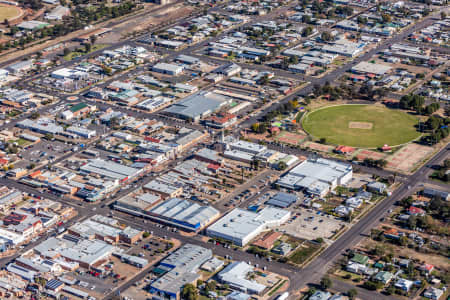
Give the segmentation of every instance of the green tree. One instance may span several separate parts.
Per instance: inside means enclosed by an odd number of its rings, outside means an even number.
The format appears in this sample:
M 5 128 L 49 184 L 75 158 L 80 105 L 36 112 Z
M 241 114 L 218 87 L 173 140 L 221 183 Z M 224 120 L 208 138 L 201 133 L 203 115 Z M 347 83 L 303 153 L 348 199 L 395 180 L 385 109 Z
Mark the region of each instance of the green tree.
M 355 298 L 357 295 L 357 290 L 353 288 L 354 289 L 350 289 L 347 293 L 347 295 L 349 298 L 351 300 L 355 299 Z
M 88 53 L 91 51 L 92 47 L 93 46 L 89 43 L 85 43 L 84 45 L 85 49 L 85 52 Z
M 332 287 L 332 283 L 331 279 L 327 276 L 325 276 L 321 279 L 320 284 L 320 285 L 323 290 L 327 290 L 331 288 Z
M 406 246 L 408 243 L 408 238 L 405 236 L 401 236 L 399 239 L 399 244 L 402 246 Z
M 307 27 L 303 29 L 302 34 L 303 37 L 307 37 L 307 36 L 311 35 L 311 34 L 313 31 L 313 27 L 311 26 L 307 26 Z
M 278 169 L 282 171 L 286 169 L 287 168 L 287 164 L 283 161 L 280 161 L 277 166 Z
M 322 40 L 328 42 L 326 41 L 331 41 L 333 38 L 331 34 L 327 31 L 323 31 L 321 35 L 321 38 Z
M 185 285 L 184 285 L 181 293 L 182 299 L 191 300 L 198 300 L 198 291 L 196 287 L 192 284 L 187 284 Z
M 94 45 L 97 39 L 96 35 L 91 35 L 90 37 L 90 41 L 92 45 Z

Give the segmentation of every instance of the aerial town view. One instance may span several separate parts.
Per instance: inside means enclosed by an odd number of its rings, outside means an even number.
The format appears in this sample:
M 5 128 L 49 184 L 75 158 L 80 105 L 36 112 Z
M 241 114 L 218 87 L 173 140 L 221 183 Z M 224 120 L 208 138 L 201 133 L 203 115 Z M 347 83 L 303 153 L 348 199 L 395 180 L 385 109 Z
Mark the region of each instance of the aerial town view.
M 0 0 L 0 299 L 111 300 L 403 300 L 450 300 L 450 4 L 445 0 Z

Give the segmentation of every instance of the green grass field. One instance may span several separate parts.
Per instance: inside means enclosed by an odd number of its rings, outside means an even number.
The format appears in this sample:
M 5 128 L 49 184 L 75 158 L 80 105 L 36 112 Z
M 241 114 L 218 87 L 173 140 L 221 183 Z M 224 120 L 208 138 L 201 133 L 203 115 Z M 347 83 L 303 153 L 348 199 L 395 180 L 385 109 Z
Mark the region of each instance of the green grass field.
M 77 57 L 88 54 L 93 52 L 104 48 L 110 46 L 107 44 L 96 44 L 92 46 L 91 50 L 87 53 L 83 51 L 73 51 L 71 52 L 67 55 L 63 57 L 64 59 L 64 60 L 68 61 L 72 60 Z
M 302 126 L 304 130 L 317 139 L 325 138 L 327 143 L 365 148 L 374 148 L 382 146 L 385 144 L 392 146 L 406 143 L 420 136 L 415 127 L 418 122 L 417 118 L 402 111 L 389 109 L 382 106 L 374 105 L 342 105 L 327 107 L 311 112 L 303 118 Z M 351 122 L 361 122 L 362 127 L 367 126 L 367 128 L 350 128 Z M 351 125 L 355 127 L 354 123 Z
M 6 19 L 8 19 L 9 20 L 18 16 L 22 13 L 21 12 L 20 8 L 8 5 L 6 5 L 0 4 L 0 21 L 2 22 Z

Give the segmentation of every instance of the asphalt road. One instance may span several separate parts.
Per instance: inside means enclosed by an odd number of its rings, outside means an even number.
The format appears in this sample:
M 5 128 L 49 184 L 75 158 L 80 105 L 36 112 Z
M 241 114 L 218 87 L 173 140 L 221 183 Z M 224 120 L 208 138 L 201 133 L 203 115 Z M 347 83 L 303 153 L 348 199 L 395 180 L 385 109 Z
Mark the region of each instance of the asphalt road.
M 291 282 L 289 289 L 290 292 L 296 291 L 309 283 L 317 283 L 325 273 L 328 267 L 338 259 L 345 249 L 351 247 L 363 239 L 365 234 L 380 222 L 380 218 L 384 216 L 390 207 L 397 201 L 413 193 L 416 186 L 428 180 L 428 176 L 431 170 L 427 166 L 439 163 L 449 155 L 447 146 L 432 158 L 429 163 L 418 170 L 412 175 L 408 177 L 402 177 L 403 184 L 389 197 L 380 203 L 307 266 L 303 269 L 299 269 L 293 266 L 272 261 L 270 262 L 241 251 L 235 251 L 203 241 L 200 236 L 190 237 L 174 232 L 163 229 L 150 222 L 145 223 L 131 216 L 115 213 L 129 225 L 151 231 L 160 236 L 174 237 L 185 243 L 192 243 L 208 247 L 213 250 L 215 254 L 223 256 L 228 255 L 241 260 L 248 261 L 261 267 L 267 266 L 269 270 L 289 277 Z M 331 82 L 349 70 L 357 63 L 367 60 L 378 52 L 387 48 L 394 43 L 400 42 L 411 33 L 427 26 L 433 22 L 432 15 L 417 24 L 382 42 L 374 49 L 351 62 L 321 78 L 312 79 L 310 84 L 296 93 L 285 98 L 279 103 L 268 108 L 257 116 L 251 118 L 243 123 L 243 127 L 248 127 L 268 112 L 275 109 L 280 105 L 300 95 L 304 96 L 310 93 L 314 84 L 322 85 L 327 81 Z M 80 215 L 70 222 L 76 222 L 81 218 L 90 216 L 97 213 L 107 215 L 111 210 L 104 205 L 114 199 L 94 204 L 83 204 L 83 206 L 74 205 L 73 201 L 47 193 L 41 193 L 30 187 L 9 179 L 1 178 L 0 183 L 24 191 L 52 199 L 77 208 Z M 225 33 L 216 37 L 208 39 L 200 43 L 177 52 L 172 53 L 165 59 L 170 59 L 177 55 L 184 54 L 191 54 L 209 42 L 222 38 Z M 252 23 L 270 19 L 286 11 L 287 7 L 264 16 L 258 17 L 252 20 Z M 144 277 L 145 273 L 139 273 L 136 278 L 119 289 L 123 291 L 134 282 Z M 132 110 L 126 110 L 135 115 L 150 117 L 159 116 L 156 114 L 149 114 Z M 0 259 L 0 266 L 4 266 L 14 257 Z M 62 66 L 69 66 L 80 61 L 84 57 L 62 64 Z M 111 49 L 130 43 L 130 41 L 123 41 L 110 47 Z M 28 246 L 25 250 L 30 249 L 39 241 Z M 101 52 L 94 52 L 87 56 L 97 55 Z M 124 191 L 116 196 L 119 196 L 130 191 Z M 371 299 L 373 295 L 369 295 L 367 299 Z M 14 126 L 12 122 L 7 126 Z M 99 106 L 104 104 L 94 103 Z M 43 111 L 49 108 L 42 108 Z
M 295 290 L 309 283 L 318 282 L 325 273 L 329 266 L 334 263 L 347 248 L 351 248 L 359 242 L 369 233 L 371 229 L 377 226 L 380 222 L 380 218 L 386 215 L 391 206 L 396 202 L 410 195 L 415 191 L 413 187 L 426 180 L 431 169 L 428 166 L 440 163 L 449 156 L 448 145 L 439 152 L 425 165 L 419 169 L 389 197 L 380 203 L 329 247 L 305 268 L 295 273 L 295 276 L 291 279 L 294 284 L 290 288 L 290 290 Z
M 357 57 L 350 62 L 320 78 L 315 78 L 311 80 L 309 85 L 286 97 L 276 105 L 271 106 L 263 111 L 258 115 L 250 118 L 241 124 L 244 127 L 249 127 L 260 120 L 266 114 L 279 108 L 283 104 L 300 96 L 308 96 L 313 90 L 314 85 L 322 86 L 327 82 L 332 82 L 336 79 L 341 77 L 345 73 L 349 71 L 355 65 L 363 61 L 369 60 L 372 56 L 381 51 L 389 48 L 393 44 L 401 42 L 412 33 L 428 26 L 432 24 L 435 21 L 436 13 L 425 18 L 414 25 L 403 30 L 399 33 L 390 38 L 384 40 L 376 47 L 360 56 Z

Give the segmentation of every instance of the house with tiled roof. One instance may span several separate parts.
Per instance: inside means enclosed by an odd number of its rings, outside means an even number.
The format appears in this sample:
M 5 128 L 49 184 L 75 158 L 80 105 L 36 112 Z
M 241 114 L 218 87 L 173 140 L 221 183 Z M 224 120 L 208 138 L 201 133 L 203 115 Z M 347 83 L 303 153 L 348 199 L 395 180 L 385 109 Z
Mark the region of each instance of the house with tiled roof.
M 414 206 L 412 206 L 408 208 L 408 214 L 410 215 L 417 216 L 421 216 L 425 215 L 425 210 L 422 209 Z
M 400 237 L 400 235 L 397 229 L 393 228 L 391 228 L 389 229 L 384 232 L 384 236 L 388 238 L 395 239 L 399 239 Z

